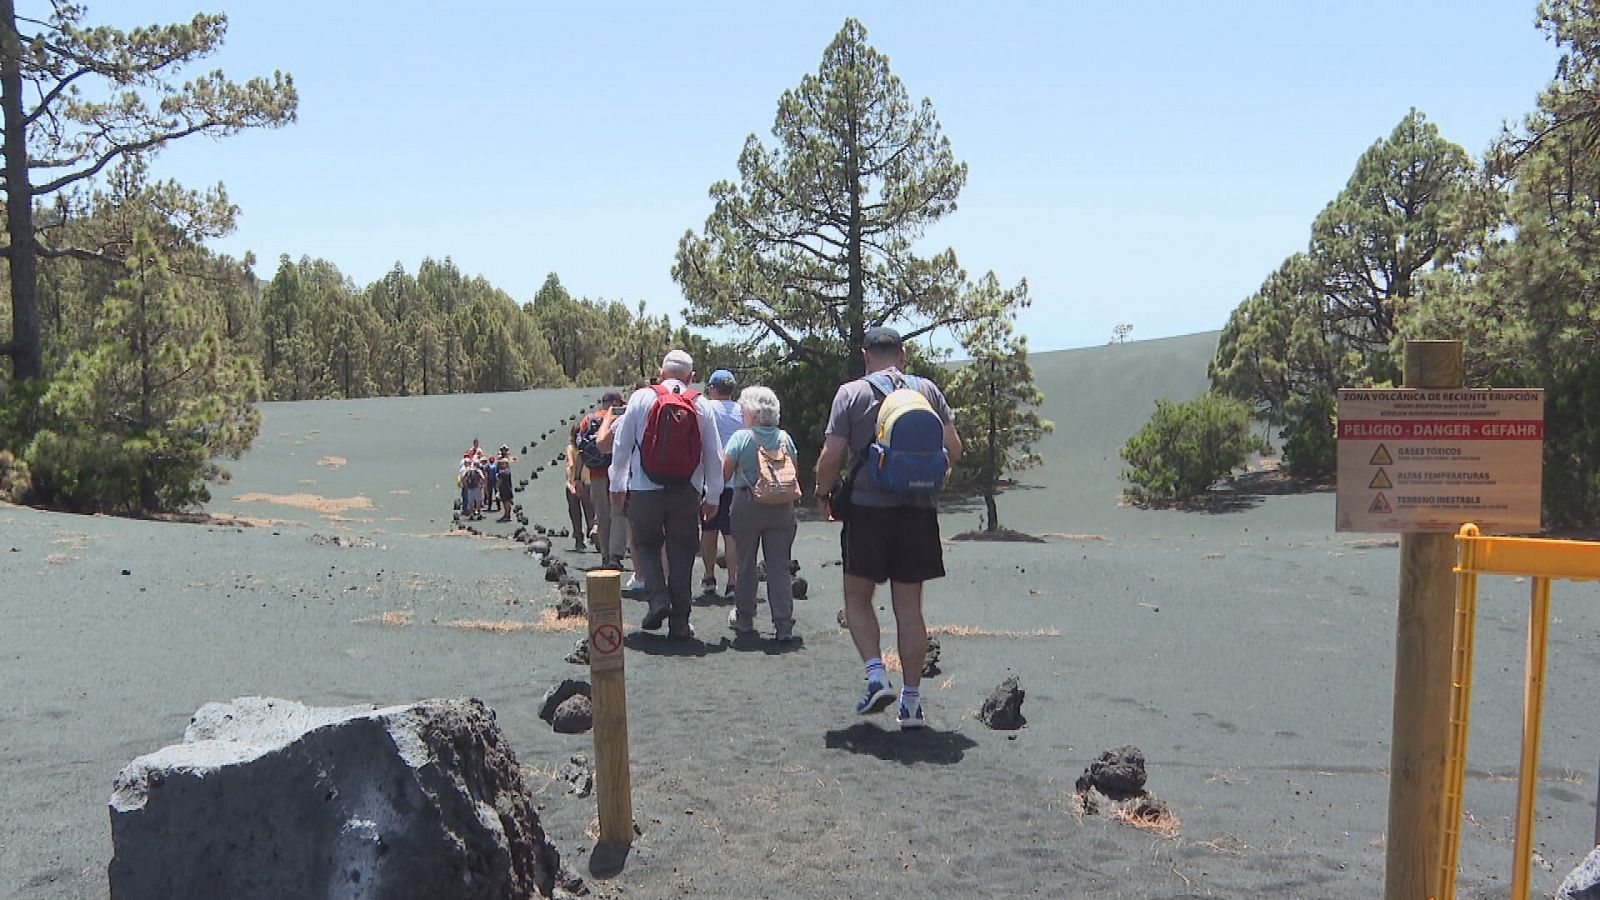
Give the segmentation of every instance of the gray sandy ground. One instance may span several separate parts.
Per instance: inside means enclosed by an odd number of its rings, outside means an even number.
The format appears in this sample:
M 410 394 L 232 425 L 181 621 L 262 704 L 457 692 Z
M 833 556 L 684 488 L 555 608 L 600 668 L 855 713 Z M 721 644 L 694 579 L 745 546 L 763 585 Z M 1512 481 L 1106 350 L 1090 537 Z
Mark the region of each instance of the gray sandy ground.
M 1048 462 L 1002 499 L 1004 524 L 1047 537 L 1046 544 L 947 544 L 949 577 L 928 589 L 928 621 L 989 633 L 943 636 L 943 674 L 926 682 L 931 729 L 902 736 L 888 714 L 860 719 L 850 711 L 861 676 L 848 635 L 838 628 L 837 527 L 807 522 L 795 547 L 813 591 L 797 608 L 803 647 L 784 653 L 766 641 L 730 643 L 720 604 L 696 610 L 701 640 L 686 650 L 641 633 L 629 637 L 628 696 L 637 842 L 625 859 L 593 852 L 594 801 L 572 798 L 549 775 L 573 753 L 592 753 L 591 737 L 554 735 L 535 715 L 546 687 L 587 670 L 561 661 L 579 634 L 528 629 L 502 634 L 448 627 L 461 620 L 534 622 L 555 596 L 531 558 L 509 541 L 448 535 L 454 461 L 473 436 L 519 448 L 594 397 L 578 391 L 266 405 L 263 436 L 210 508 L 280 522 L 239 528 L 78 517 L 0 506 L 0 898 L 104 897 L 111 849 L 106 804 L 113 775 L 130 758 L 175 740 L 204 701 L 264 693 L 318 704 L 397 703 L 432 696 L 476 695 L 495 709 L 542 802 L 547 827 L 566 858 L 603 897 L 1045 896 L 1050 897 L 1375 897 L 1383 880 L 1398 550 L 1387 536 L 1333 534 L 1331 493 L 1243 498 L 1230 513 L 1149 512 L 1117 507 L 1117 449 L 1162 395 L 1182 399 L 1200 391 L 1215 334 L 1035 356 L 1056 433 L 1041 448 Z M 1528 585 L 1483 579 L 1459 896 L 1504 896 L 1509 879 Z M 1547 895 L 1591 847 L 1600 717 L 1592 696 L 1600 618 L 1594 586 L 1561 584 L 1555 590 L 1537 826 L 1536 891 Z M 1072 781 L 1102 748 L 1136 743 L 1148 757 L 1152 787 L 1182 820 L 1171 838 L 1072 812 Z M 553 434 L 521 459 L 517 476 L 548 466 L 520 497 L 537 523 L 565 526 Z M 1014 673 L 1027 690 L 1028 728 L 1010 735 L 987 730 L 971 716 L 994 685 Z M 252 493 L 369 499 L 372 505 L 333 514 L 239 498 Z M 976 505 L 947 511 L 946 535 L 976 526 Z M 367 539 L 372 546 L 327 546 L 316 535 Z M 643 608 L 625 600 L 630 624 Z

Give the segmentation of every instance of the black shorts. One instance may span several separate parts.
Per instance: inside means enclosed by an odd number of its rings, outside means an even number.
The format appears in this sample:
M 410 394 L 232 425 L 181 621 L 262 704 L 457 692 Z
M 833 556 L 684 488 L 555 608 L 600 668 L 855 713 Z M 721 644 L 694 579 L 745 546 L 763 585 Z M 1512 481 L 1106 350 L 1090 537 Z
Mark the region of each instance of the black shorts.
M 877 507 L 856 505 L 852 507 L 840 534 L 845 574 L 866 578 L 880 584 L 889 581 L 904 583 L 919 583 L 944 576 L 937 510 L 912 507 Z
M 725 536 L 731 534 L 731 523 L 730 512 L 733 493 L 733 488 L 724 488 L 720 496 L 716 513 L 709 519 L 702 519 L 702 534 L 719 533 Z

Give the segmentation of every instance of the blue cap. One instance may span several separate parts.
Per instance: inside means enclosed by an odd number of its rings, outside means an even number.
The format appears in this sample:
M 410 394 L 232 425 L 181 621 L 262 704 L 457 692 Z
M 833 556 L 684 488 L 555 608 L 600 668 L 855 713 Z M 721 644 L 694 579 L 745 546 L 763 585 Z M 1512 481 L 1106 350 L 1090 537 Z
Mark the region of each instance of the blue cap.
M 724 369 L 717 369 L 710 376 L 708 380 L 708 384 L 720 387 L 732 387 L 737 384 L 736 377 L 731 371 Z

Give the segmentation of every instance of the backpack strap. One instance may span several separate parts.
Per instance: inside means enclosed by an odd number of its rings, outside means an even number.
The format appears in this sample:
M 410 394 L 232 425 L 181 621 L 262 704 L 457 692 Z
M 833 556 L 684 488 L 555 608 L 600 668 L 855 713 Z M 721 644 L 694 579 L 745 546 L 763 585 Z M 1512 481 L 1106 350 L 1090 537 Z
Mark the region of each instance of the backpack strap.
M 895 389 L 902 387 L 920 391 L 921 378 L 905 373 L 898 373 L 899 377 L 897 381 L 879 371 L 862 376 L 877 392 L 885 397 Z
M 658 399 L 674 394 L 682 395 L 691 405 L 700 396 L 700 392 L 686 387 L 682 389 L 672 389 L 660 384 L 652 384 L 651 387 L 655 392 Z
M 863 379 L 875 390 L 881 395 L 885 397 L 897 387 L 895 381 L 880 371 L 864 375 Z

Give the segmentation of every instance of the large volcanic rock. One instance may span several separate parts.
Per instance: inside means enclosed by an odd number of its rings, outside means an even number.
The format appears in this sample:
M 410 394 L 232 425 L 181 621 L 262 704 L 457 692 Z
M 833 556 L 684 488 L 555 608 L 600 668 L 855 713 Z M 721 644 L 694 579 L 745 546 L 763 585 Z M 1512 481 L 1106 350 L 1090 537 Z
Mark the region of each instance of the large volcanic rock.
M 1580 865 L 1576 868 L 1564 879 L 1555 896 L 1559 900 L 1600 900 L 1600 846 L 1597 846 Z
M 430 700 L 407 706 L 316 708 L 285 700 L 252 697 L 202 706 L 179 743 L 137 758 L 118 774 L 109 806 L 114 856 L 109 868 L 110 894 L 116 900 L 194 896 L 242 898 L 335 897 L 432 898 L 516 898 L 551 895 L 560 869 L 559 854 L 545 835 L 516 759 L 489 709 L 476 699 Z

